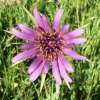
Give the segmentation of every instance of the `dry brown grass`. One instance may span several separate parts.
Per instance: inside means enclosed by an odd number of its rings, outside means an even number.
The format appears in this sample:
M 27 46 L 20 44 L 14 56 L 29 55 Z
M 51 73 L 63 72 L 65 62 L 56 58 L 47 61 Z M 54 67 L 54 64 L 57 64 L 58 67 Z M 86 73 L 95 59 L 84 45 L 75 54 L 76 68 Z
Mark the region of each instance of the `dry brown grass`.
M 19 4 L 23 1 L 19 0 L 1 0 L 1 4 L 2 3 L 5 5 L 10 5 L 8 6 L 14 5 L 15 1 L 18 5 Z

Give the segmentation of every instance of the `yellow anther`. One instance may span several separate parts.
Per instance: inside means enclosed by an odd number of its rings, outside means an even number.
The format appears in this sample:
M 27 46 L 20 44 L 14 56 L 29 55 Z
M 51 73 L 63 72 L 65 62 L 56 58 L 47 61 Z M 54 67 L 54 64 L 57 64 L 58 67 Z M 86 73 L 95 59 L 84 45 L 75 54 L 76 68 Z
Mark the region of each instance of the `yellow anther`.
M 44 32 L 48 33 L 50 32 L 46 31 Z
M 43 46 L 46 46 L 46 44 L 43 44 Z
M 51 33 L 50 29 L 48 32 Z
M 56 34 L 56 32 L 53 33 Z
M 61 34 L 59 34 L 58 37 L 61 37 Z
M 42 42 L 44 42 L 43 40 Z
M 63 42 L 64 43 L 65 43 L 64 39 Z
M 46 57 L 48 55 L 48 51 L 46 51 Z
M 50 48 L 50 53 L 52 51 Z
M 52 59 L 52 55 L 49 55 L 49 58 Z
M 59 48 L 63 49 L 65 47 L 62 46 Z
M 40 47 L 40 45 L 37 45 L 37 47 Z
M 42 45 L 40 48 L 40 52 L 44 51 L 43 50 Z
M 53 51 L 53 57 L 57 56 L 56 55 L 55 51 L 54 53 Z
M 42 34 L 46 33 L 44 32 L 40 33 Z
M 56 52 L 58 50 L 56 47 Z

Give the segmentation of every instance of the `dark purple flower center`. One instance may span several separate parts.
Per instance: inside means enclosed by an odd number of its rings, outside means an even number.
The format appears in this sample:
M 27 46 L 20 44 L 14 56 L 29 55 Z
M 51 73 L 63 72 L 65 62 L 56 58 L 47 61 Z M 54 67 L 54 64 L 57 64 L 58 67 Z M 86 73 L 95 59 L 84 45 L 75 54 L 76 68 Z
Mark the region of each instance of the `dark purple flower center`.
M 38 39 L 36 39 L 36 45 L 38 49 L 39 47 L 40 54 L 43 55 L 44 59 L 46 58 L 50 60 L 52 60 L 56 59 L 62 55 L 62 50 L 64 47 L 65 45 L 66 47 L 66 43 L 63 36 L 60 34 L 56 32 L 52 31 L 44 31 L 46 32 L 42 32 L 38 37 Z

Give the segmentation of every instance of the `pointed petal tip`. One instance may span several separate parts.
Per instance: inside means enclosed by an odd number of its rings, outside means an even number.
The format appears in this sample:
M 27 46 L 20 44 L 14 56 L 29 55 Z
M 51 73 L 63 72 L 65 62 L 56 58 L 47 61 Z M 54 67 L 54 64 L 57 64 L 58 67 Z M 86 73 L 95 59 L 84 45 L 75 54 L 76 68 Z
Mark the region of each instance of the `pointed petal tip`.
M 86 60 L 87 58 L 86 57 L 79 54 L 73 50 L 71 49 L 67 49 L 63 50 L 63 53 L 66 54 L 71 57 L 78 60 Z
M 74 73 L 75 71 L 74 70 L 70 73 Z
M 78 60 L 87 60 L 87 59 L 84 55 L 83 57 L 85 58 L 81 59 Z
M 75 29 L 75 30 L 79 30 L 84 32 L 84 28 L 79 28 Z M 74 30 L 73 30 L 73 31 L 74 31 Z
M 85 38 L 85 43 L 87 40 L 87 38 Z
M 21 25 L 21 23 L 18 23 L 17 26 Z
M 42 71 L 43 68 L 45 64 L 45 61 L 43 61 L 38 68 L 34 71 L 32 72 L 31 70 L 32 73 L 29 79 L 31 81 L 35 81 L 39 76 Z M 33 67 L 34 67 L 34 66 L 33 65 Z
M 14 59 L 12 59 L 12 63 L 15 63 Z
M 61 7 L 58 11 L 59 11 L 59 10 L 63 12 L 64 11 Z
M 57 84 L 61 85 L 62 83 L 62 81 Z
M 72 70 L 71 69 L 70 73 L 74 73 L 76 71 Z
M 35 81 L 30 77 L 29 80 L 31 82 Z
M 20 27 L 24 24 L 18 23 L 17 26 Z
M 13 32 L 15 29 L 16 28 L 12 28 L 11 31 Z
M 30 70 L 28 68 L 27 73 L 30 74 L 31 74 Z
M 70 80 L 69 83 L 72 83 L 74 81 Z
M 59 31 L 60 23 L 61 17 L 62 19 L 63 10 L 61 9 L 59 9 L 55 15 L 54 18 L 53 25 L 53 29 L 55 29 L 58 33 Z
M 71 28 L 70 27 L 70 24 L 68 22 L 67 27 Z
M 38 12 L 37 8 L 34 8 L 33 10 L 34 16 L 37 12 L 38 14 Z
M 75 30 L 79 30 L 79 32 L 84 33 L 84 28 L 79 28 Z
M 57 82 L 60 86 L 62 83 L 62 79 L 61 81 L 57 81 L 56 79 L 56 84 Z
M 34 10 L 37 10 L 37 8 L 34 8 Z
M 12 59 L 12 63 L 16 63 L 17 61 L 16 57 L 17 55 L 13 58 Z
M 68 33 L 67 36 L 69 38 L 74 38 L 79 36 L 83 34 L 84 33 L 84 29 L 82 28 L 78 28 Z
M 66 34 L 68 31 L 70 27 L 70 24 L 65 24 L 67 25 L 64 25 L 60 31 L 61 34 L 66 35 Z

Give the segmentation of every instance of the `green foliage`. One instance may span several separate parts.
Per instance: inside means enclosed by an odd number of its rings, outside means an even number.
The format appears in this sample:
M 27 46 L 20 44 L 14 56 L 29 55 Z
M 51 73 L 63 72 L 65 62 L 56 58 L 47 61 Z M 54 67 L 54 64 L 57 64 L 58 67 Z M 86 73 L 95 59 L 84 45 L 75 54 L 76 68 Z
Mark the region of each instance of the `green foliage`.
M 99 100 L 100 98 L 100 5 L 100 1 L 98 0 L 44 0 L 11 0 L 8 2 L 9 0 L 1 0 L 0 3 L 0 100 Z M 27 14 L 30 12 L 32 14 L 33 14 L 33 8 L 35 7 L 38 9 L 41 14 L 45 14 L 47 17 L 49 21 L 50 25 L 52 25 L 52 23 L 54 16 L 56 12 L 59 8 L 63 8 L 64 9 L 64 13 L 61 22 L 61 27 L 65 24 L 69 23 L 71 26 L 69 31 L 73 30 L 80 27 L 84 27 L 85 31 L 84 35 L 80 37 L 85 37 L 89 40 L 85 43 L 80 45 L 76 45 L 73 49 L 77 51 L 79 53 L 85 56 L 90 60 L 86 61 L 78 61 L 66 56 L 68 60 L 72 65 L 75 71 L 76 72 L 72 74 L 68 73 L 73 80 L 73 83 L 69 84 L 64 81 L 62 85 L 60 86 L 56 83 L 53 77 L 51 70 L 51 68 L 49 72 L 46 76 L 42 74 L 41 75 L 36 81 L 32 83 L 28 80 L 29 76 L 27 72 L 28 67 L 32 61 L 28 60 L 23 61 L 19 62 L 14 65 L 12 65 L 11 59 L 17 54 L 20 52 L 18 46 L 23 43 L 25 42 L 15 37 L 10 31 L 12 27 L 16 28 L 18 23 L 20 23 L 24 24 L 33 28 L 37 25 L 36 24 L 34 20 L 31 15 Z M 29 11 L 28 13 L 25 9 L 25 8 Z M 25 7 L 24 9 L 22 8 Z

